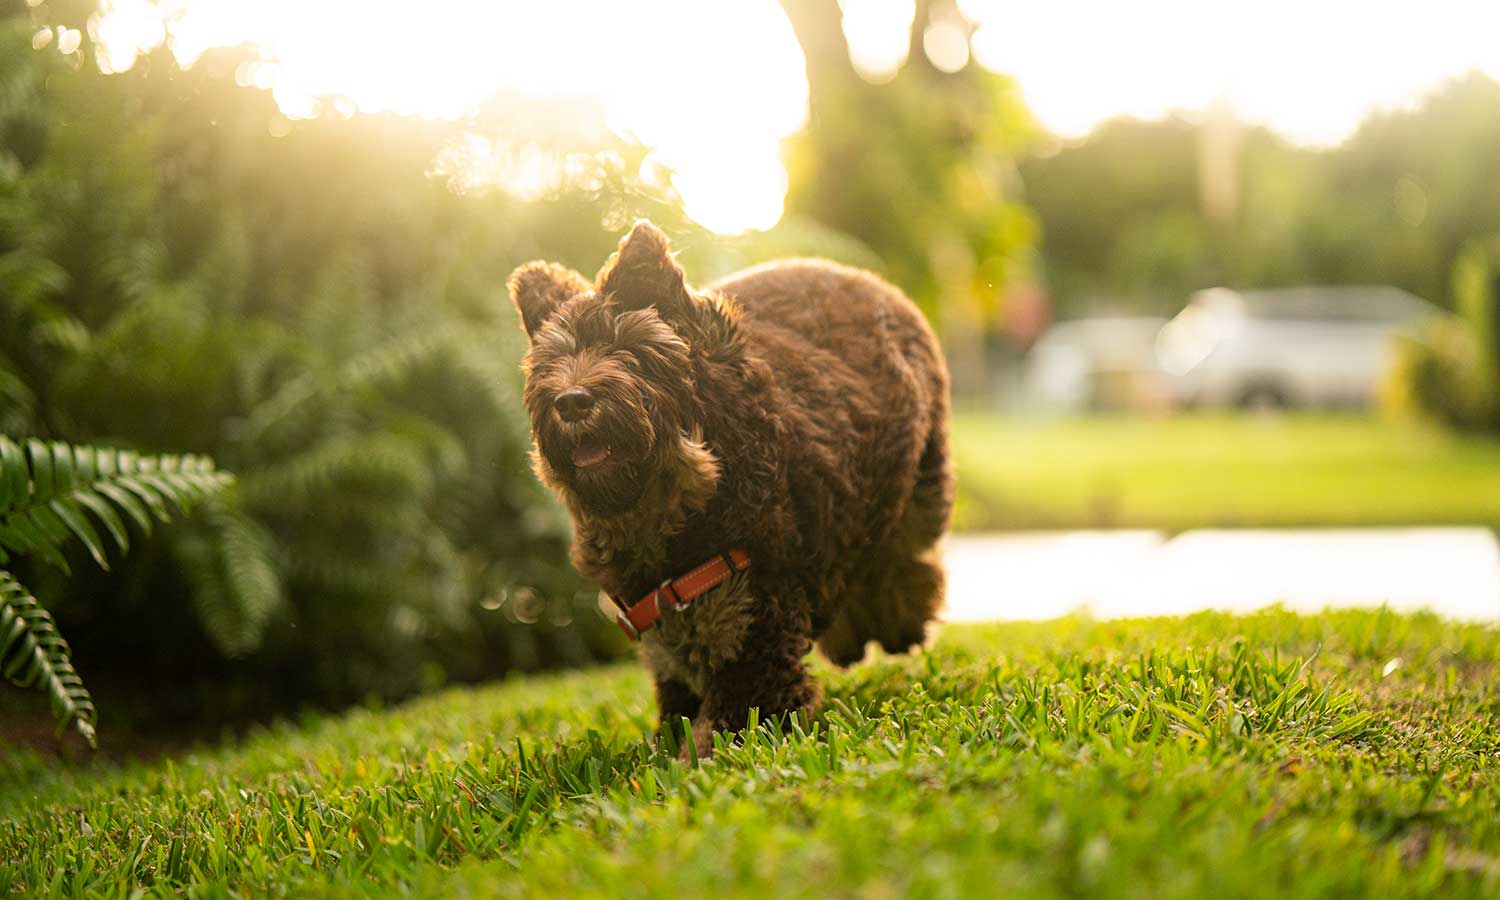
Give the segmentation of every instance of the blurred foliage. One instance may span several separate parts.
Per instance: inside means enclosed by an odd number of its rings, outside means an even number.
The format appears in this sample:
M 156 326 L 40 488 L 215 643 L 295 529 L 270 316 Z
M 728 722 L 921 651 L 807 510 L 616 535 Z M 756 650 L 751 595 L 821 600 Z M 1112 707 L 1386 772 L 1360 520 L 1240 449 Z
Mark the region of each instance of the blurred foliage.
M 513 264 L 542 255 L 597 262 L 614 242 L 608 220 L 658 210 L 623 187 L 623 148 L 598 163 L 603 175 L 529 205 L 490 191 L 466 196 L 425 172 L 453 133 L 449 127 L 372 116 L 287 122 L 267 94 L 235 86 L 236 54 L 219 52 L 184 72 L 161 50 L 123 76 L 100 75 L 87 42 L 74 54 L 31 49 L 37 10 L 0 24 L 0 432 L 158 452 L 183 449 L 211 455 L 241 476 L 239 484 L 113 570 L 66 580 L 44 569 L 17 570 L 53 611 L 99 694 L 132 694 L 149 718 L 225 720 L 307 702 L 336 704 L 371 696 L 395 697 L 432 683 L 599 658 L 617 647 L 589 592 L 565 564 L 566 523 L 527 471 L 528 434 L 518 397 L 521 343 L 502 284 Z
M 1314 283 L 1388 283 L 1446 306 L 1449 274 L 1465 242 L 1500 227 L 1500 182 L 1494 178 L 1493 162 L 1500 157 L 1500 83 L 1478 72 L 1446 83 L 1413 109 L 1373 114 L 1347 142 L 1328 150 L 1297 147 L 1264 130 L 1233 122 L 1220 110 L 1194 121 L 1178 116 L 1154 123 L 1125 119 L 1104 123 L 1083 141 L 1047 146 L 1020 164 L 1026 199 L 1042 222 L 1045 275 L 1060 312 L 1074 315 L 1100 306 L 1160 313 L 1176 312 L 1192 290 L 1218 284 L 1251 287 Z
M 1427 416 L 1455 428 L 1476 431 L 1500 431 L 1500 235 L 1470 242 L 1460 255 L 1453 277 L 1457 317 L 1431 323 L 1419 333 L 1402 337 L 1393 364 L 1382 385 L 1382 406 L 1397 416 Z
M 1477 346 L 1477 365 L 1482 388 L 1489 393 L 1495 413 L 1500 414 L 1500 233 L 1488 237 L 1476 239 L 1466 246 L 1454 269 L 1454 293 L 1458 313 L 1472 330 Z M 1500 417 L 1491 424 L 1500 429 Z
M 917 2 L 907 62 L 887 83 L 864 81 L 851 63 L 836 0 L 782 0 L 808 61 L 810 112 L 807 127 L 790 145 L 788 209 L 863 241 L 885 265 L 879 266 L 931 313 L 958 314 L 970 322 L 992 320 L 1001 309 L 1005 287 L 1026 276 L 1037 229 L 1033 217 L 1019 201 L 1020 191 L 1014 160 L 1037 132 L 1012 81 L 971 64 L 951 74 L 934 68 L 921 47 L 926 25 L 946 17 L 963 26 L 955 6 L 942 0 Z

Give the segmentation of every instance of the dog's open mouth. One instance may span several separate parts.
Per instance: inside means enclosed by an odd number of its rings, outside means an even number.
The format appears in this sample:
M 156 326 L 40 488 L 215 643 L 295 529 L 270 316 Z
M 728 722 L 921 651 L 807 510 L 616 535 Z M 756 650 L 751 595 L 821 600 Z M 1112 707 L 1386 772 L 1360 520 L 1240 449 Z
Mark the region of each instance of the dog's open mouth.
M 596 466 L 607 460 L 611 454 L 611 447 L 592 441 L 584 441 L 573 448 L 571 458 L 574 466 L 580 469 Z

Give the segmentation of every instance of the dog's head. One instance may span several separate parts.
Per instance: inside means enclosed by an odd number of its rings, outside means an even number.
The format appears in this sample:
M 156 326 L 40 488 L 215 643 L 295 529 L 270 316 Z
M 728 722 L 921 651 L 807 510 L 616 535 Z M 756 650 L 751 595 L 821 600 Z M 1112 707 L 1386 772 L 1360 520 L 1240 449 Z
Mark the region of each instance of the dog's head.
M 686 470 L 717 470 L 698 434 L 692 372 L 693 341 L 703 339 L 705 321 L 725 316 L 720 304 L 693 294 L 671 254 L 667 236 L 647 222 L 636 225 L 592 283 L 570 268 L 538 261 L 521 266 L 509 278 L 510 291 L 531 345 L 524 362 L 526 373 L 525 401 L 533 426 L 538 474 L 549 486 L 593 516 L 612 516 L 633 509 L 648 488 Z

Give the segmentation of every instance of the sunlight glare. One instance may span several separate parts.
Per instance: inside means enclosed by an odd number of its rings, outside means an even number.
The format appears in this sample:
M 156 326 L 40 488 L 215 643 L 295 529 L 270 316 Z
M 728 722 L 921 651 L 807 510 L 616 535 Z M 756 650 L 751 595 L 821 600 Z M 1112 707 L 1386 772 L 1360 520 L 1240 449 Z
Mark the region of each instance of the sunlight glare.
M 133 66 L 138 55 L 159 46 L 166 38 L 165 22 L 148 0 L 101 0 L 99 16 L 91 23 L 91 34 L 103 50 L 100 56 L 100 68 L 107 73 L 127 71 Z
M 907 59 L 911 27 L 916 11 L 914 0 L 839 0 L 842 17 L 842 26 L 852 65 L 861 76 L 872 83 L 884 83 L 894 78 Z
M 969 35 L 961 23 L 948 18 L 928 25 L 923 36 L 923 45 L 925 54 L 934 67 L 945 73 L 955 73 L 961 70 L 968 64 L 970 57 Z
M 729 232 L 769 228 L 781 217 L 787 181 L 779 145 L 803 125 L 807 108 L 807 87 L 801 47 L 776 0 L 655 0 L 633 3 L 568 0 L 537 4 L 434 0 L 418 7 L 339 0 L 311 3 L 291 0 L 114 0 L 96 20 L 109 68 L 122 72 L 165 34 L 176 59 L 189 66 L 210 48 L 250 44 L 261 61 L 239 78 L 272 91 L 283 113 L 292 119 L 320 115 L 323 98 L 342 98 L 367 114 L 384 112 L 461 121 L 499 93 L 543 100 L 591 99 L 604 109 L 610 128 L 651 148 L 657 164 L 669 168 L 688 215 L 711 230 Z M 547 181 L 546 165 L 521 153 L 516 162 L 530 191 Z

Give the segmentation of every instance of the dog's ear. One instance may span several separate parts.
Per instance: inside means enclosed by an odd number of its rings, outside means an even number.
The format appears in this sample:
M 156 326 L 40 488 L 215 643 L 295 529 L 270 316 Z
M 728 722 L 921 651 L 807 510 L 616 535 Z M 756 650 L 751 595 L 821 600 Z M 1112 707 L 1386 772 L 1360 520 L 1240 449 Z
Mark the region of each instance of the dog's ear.
M 663 317 L 670 317 L 683 311 L 691 301 L 686 285 L 684 272 L 672 256 L 668 237 L 649 221 L 640 220 L 620 243 L 618 249 L 603 266 L 597 278 L 598 292 L 625 309 L 641 309 L 654 306 Z
M 530 337 L 552 315 L 561 304 L 577 294 L 589 291 L 593 287 L 581 274 L 564 266 L 535 260 L 514 270 L 508 280 L 509 291 L 521 318 L 524 330 Z

